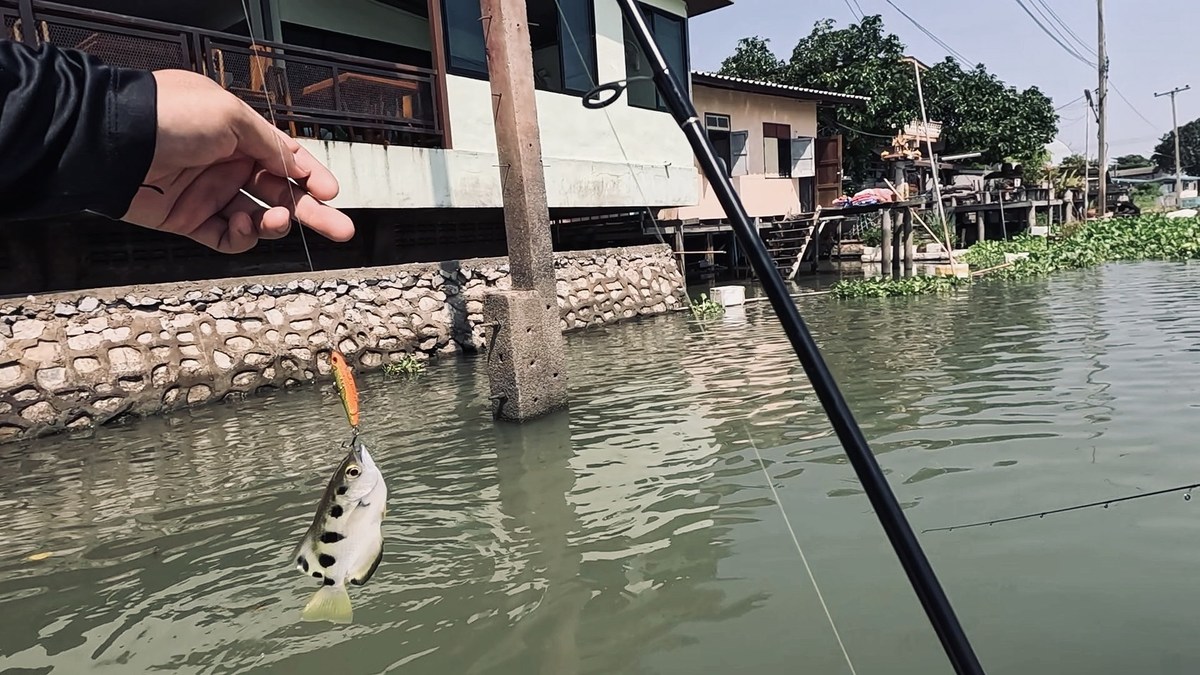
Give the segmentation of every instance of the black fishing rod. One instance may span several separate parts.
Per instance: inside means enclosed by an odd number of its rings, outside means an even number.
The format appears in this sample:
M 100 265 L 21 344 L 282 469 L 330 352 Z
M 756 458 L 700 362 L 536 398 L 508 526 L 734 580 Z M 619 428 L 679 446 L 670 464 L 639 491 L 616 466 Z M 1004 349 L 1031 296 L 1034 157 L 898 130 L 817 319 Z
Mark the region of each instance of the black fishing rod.
M 715 152 L 679 79 L 688 74 L 671 72 L 651 33 L 635 0 L 616 0 L 649 62 L 656 85 L 690 144 L 768 296 L 791 343 L 921 603 L 957 673 L 962 674 L 982 674 L 983 670 L 935 574 L 903 512 L 789 293 L 784 280 L 772 262 L 765 244 L 754 227 L 729 178 L 719 167 Z M 584 106 L 598 109 L 615 101 L 627 85 L 626 81 L 596 87 L 584 97 Z M 607 100 L 594 100 L 601 91 L 613 92 Z
M 1036 518 L 1102 506 L 1106 508 L 1112 504 L 1130 501 L 1184 491 L 1184 500 L 1189 502 L 1191 498 L 1190 491 L 1200 487 L 1200 483 L 1190 484 L 1143 493 L 1102 500 L 1044 511 L 1028 513 L 1022 515 L 950 526 L 925 529 L 922 533 L 948 531 L 992 525 Z

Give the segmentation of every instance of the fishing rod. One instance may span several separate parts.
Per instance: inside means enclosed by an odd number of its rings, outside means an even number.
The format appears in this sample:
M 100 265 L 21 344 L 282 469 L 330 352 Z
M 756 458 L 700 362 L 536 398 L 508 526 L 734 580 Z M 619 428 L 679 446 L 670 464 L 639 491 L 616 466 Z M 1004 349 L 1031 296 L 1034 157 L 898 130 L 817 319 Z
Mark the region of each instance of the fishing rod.
M 930 564 L 837 385 L 814 340 L 801 317 L 780 273 L 772 262 L 765 244 L 754 227 L 729 178 L 720 168 L 713 147 L 700 123 L 694 105 L 685 93 L 679 78 L 686 77 L 686 73 L 672 73 L 656 43 L 635 0 L 616 0 L 649 63 L 657 88 L 689 142 L 702 169 L 724 210 L 785 331 L 902 566 L 956 672 L 960 674 L 982 674 L 983 670 Z M 628 80 L 598 86 L 583 96 L 583 106 L 597 110 L 614 102 L 628 85 Z M 613 93 L 608 99 L 598 100 L 597 94 L 605 91 Z
M 958 525 L 925 529 L 922 533 L 945 531 L 950 531 L 1017 521 L 1035 518 L 1041 518 L 1047 515 L 1052 515 L 1102 506 L 1107 509 L 1110 504 L 1130 501 L 1182 491 L 1187 491 L 1184 495 L 1184 501 L 1191 501 L 1190 490 L 1200 487 L 1200 483 L 1185 485 L 1160 490 L 1097 501 L 1045 511 L 1029 513 L 1021 515 Z

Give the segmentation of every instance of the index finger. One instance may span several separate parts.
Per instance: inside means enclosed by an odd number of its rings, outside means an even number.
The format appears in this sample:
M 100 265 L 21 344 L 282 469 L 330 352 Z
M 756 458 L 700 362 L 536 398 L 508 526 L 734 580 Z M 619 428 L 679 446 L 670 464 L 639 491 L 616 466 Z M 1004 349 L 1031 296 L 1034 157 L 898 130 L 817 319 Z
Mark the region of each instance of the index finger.
M 247 104 L 239 100 L 239 114 L 235 114 L 231 129 L 237 139 L 237 151 L 252 159 L 261 166 L 279 177 L 290 177 L 299 180 L 309 177 L 309 169 L 299 166 L 296 154 L 301 148 L 298 142 L 285 134 Z

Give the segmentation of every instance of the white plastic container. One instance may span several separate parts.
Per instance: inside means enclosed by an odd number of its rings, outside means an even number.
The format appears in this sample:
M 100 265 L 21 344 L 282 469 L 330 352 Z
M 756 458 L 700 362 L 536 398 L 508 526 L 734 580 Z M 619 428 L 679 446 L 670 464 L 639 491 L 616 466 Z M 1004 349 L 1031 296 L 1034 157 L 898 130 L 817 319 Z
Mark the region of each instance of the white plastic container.
M 734 306 L 742 306 L 745 302 L 745 287 L 737 285 L 714 287 L 710 289 L 709 296 L 712 301 L 725 307 Z

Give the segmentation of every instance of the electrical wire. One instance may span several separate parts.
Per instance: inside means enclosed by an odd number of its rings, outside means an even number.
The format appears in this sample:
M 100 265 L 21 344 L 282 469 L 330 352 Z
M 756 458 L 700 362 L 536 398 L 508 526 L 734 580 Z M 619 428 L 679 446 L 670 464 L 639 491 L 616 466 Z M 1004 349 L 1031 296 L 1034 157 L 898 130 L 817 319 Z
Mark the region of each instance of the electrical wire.
M 1066 44 L 1046 27 L 1022 0 L 1014 0 L 1028 16 L 1033 20 L 1036 25 L 1067 53 L 1089 67 L 1096 68 L 1097 64 L 1088 60 L 1074 49 Z
M 934 42 L 944 49 L 951 57 L 958 61 L 964 66 L 969 68 L 971 65 L 971 61 L 946 43 L 925 27 L 918 21 L 905 12 L 892 0 L 887 0 L 888 4 Z

